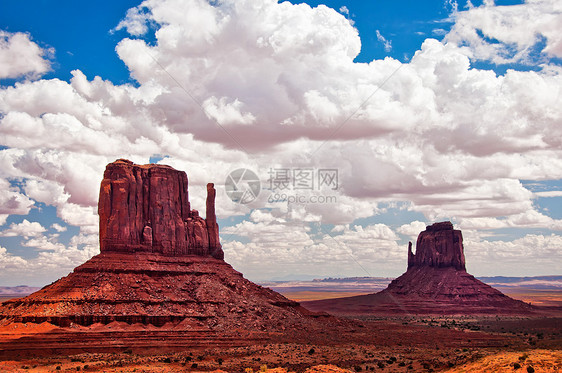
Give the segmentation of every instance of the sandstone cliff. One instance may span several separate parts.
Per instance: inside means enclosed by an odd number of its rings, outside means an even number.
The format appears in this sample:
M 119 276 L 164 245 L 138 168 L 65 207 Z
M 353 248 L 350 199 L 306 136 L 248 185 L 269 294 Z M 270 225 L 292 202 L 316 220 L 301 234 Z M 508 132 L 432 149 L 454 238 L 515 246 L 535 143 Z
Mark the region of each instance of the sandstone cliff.
M 452 222 L 441 222 L 426 227 L 426 230 L 419 234 L 416 245 L 416 254 L 412 253 L 411 243 L 409 244 L 408 253 L 408 268 L 425 266 L 441 268 L 452 267 L 459 270 L 465 270 L 465 260 L 462 234 L 460 230 L 454 230 Z
M 129 161 L 120 159 L 108 165 L 101 183 L 99 205 L 101 253 L 76 268 L 67 276 L 24 298 L 7 301 L 0 306 L 0 323 L 49 323 L 60 326 L 107 324 L 115 322 L 161 326 L 167 323 L 180 323 L 188 328 L 197 328 L 208 332 L 230 328 L 251 331 L 298 329 L 304 324 L 313 322 L 309 312 L 276 292 L 257 285 L 246 279 L 223 260 L 215 211 L 215 189 L 213 184 L 207 184 L 206 219 L 201 218 L 196 210 L 191 210 L 188 195 L 188 180 L 185 172 L 161 165 L 136 165 Z
M 136 165 L 127 160 L 121 159 L 107 165 L 101 184 L 98 209 L 100 225 L 100 252 L 149 252 L 172 256 L 191 255 L 210 256 L 222 260 L 224 256 L 219 239 L 219 231 L 215 213 L 215 190 L 213 184 L 207 184 L 207 219 L 202 219 L 196 210 L 191 210 L 188 195 L 188 181 L 186 173 L 163 165 Z

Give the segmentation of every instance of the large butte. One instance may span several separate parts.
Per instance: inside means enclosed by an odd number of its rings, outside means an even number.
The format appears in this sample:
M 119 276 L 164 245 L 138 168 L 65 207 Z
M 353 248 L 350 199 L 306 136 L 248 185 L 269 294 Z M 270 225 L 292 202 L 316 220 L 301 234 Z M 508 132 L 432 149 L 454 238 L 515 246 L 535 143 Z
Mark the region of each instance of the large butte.
M 116 330 L 124 332 L 117 337 L 124 344 L 160 343 L 146 337 L 147 330 L 166 330 L 166 346 L 180 340 L 182 345 L 206 345 L 210 343 L 249 344 L 256 332 L 281 332 L 287 330 L 305 330 L 312 325 L 318 325 L 317 318 L 330 319 L 325 316 L 313 315 L 298 304 L 269 289 L 261 287 L 246 279 L 224 261 L 215 213 L 215 190 L 212 183 L 207 185 L 206 220 L 189 206 L 187 173 L 162 165 L 136 165 L 127 160 L 120 159 L 108 165 L 101 183 L 99 204 L 100 234 L 100 253 L 76 268 L 67 276 L 24 298 L 5 302 L 0 307 L 0 325 L 27 323 L 28 330 L 41 323 L 59 328 L 56 333 L 41 336 L 52 343 L 58 342 L 75 347 L 110 343 L 103 338 L 117 338 Z M 27 340 L 21 348 L 27 348 L 32 341 L 39 343 L 37 338 Z M 139 330 L 145 333 L 143 338 L 138 337 Z

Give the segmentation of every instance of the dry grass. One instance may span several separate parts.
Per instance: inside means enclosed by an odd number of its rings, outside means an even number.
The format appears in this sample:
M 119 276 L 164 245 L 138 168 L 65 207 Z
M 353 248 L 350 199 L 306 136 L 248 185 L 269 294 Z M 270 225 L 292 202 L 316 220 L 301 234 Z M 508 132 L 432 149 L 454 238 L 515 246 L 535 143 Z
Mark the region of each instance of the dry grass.
M 530 350 L 525 352 L 503 352 L 487 356 L 481 359 L 447 371 L 448 372 L 484 373 L 493 372 L 529 372 L 528 367 L 532 367 L 535 372 L 560 372 L 562 369 L 562 350 Z

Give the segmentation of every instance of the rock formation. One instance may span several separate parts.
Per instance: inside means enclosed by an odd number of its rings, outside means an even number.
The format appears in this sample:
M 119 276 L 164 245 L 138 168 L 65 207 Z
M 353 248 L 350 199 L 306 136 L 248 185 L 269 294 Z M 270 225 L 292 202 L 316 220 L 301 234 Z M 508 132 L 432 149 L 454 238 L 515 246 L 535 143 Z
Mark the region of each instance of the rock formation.
M 458 270 L 465 270 L 465 261 L 462 234 L 460 230 L 454 230 L 451 222 L 440 222 L 427 227 L 425 231 L 421 232 L 418 237 L 416 247 L 416 254 L 413 254 L 411 241 L 409 244 L 408 253 L 408 269 L 416 267 L 432 267 L 441 268 L 452 267 Z
M 98 335 L 100 331 L 110 333 L 111 338 L 128 338 L 129 343 L 136 343 L 140 330 L 146 338 L 147 328 L 167 326 L 166 345 L 171 344 L 174 338 L 180 338 L 184 346 L 212 343 L 243 344 L 251 343 L 256 333 L 289 330 L 302 330 L 308 325 L 320 325 L 315 319 L 321 315 L 314 315 L 296 303 L 271 290 L 250 282 L 223 260 L 215 209 L 215 191 L 213 183 L 207 185 L 206 219 L 201 218 L 196 210 L 191 210 L 188 195 L 188 180 L 186 174 L 167 166 L 155 165 L 138 166 L 127 160 L 119 160 L 108 165 L 101 183 L 99 204 L 100 230 L 100 253 L 75 269 L 67 276 L 24 298 L 7 301 L 0 305 L 0 326 L 10 323 L 48 324 L 63 328 L 49 337 L 68 347 L 80 339 L 87 346 L 98 343 L 115 345 L 115 341 L 106 340 L 107 334 Z M 32 340 L 40 344 L 42 340 L 33 338 L 20 345 L 9 344 L 10 348 L 26 348 Z M 123 335 L 114 333 L 114 328 L 123 331 Z
M 526 314 L 533 312 L 533 307 L 525 303 L 511 298 L 475 278 L 466 272 L 462 232 L 454 229 L 451 222 L 441 222 L 428 226 L 418 236 L 415 255 L 412 251 L 412 242 L 408 248 L 408 267 L 405 273 L 391 282 L 387 288 L 379 293 L 360 296 L 302 303 L 308 309 L 316 311 L 324 311 L 336 314 L 382 314 L 386 315 L 409 314 Z
M 100 252 L 142 252 L 157 253 L 168 256 L 191 255 L 211 256 L 218 259 L 223 259 L 224 255 L 219 241 L 218 230 L 214 208 L 215 190 L 213 184 L 207 185 L 207 219 L 201 218 L 196 210 L 191 210 L 188 195 L 188 181 L 186 173 L 164 165 L 136 165 L 129 161 L 121 159 L 108 165 L 101 183 L 98 210 L 100 225 Z

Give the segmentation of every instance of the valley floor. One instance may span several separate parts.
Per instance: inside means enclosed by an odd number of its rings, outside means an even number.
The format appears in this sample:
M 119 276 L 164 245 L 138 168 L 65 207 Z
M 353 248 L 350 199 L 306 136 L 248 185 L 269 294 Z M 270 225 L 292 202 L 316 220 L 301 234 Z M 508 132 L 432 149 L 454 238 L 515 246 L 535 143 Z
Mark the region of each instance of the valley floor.
M 340 341 L 332 339 L 322 340 L 321 336 L 316 336 L 314 343 L 302 342 L 303 336 L 295 333 L 295 342 L 289 339 L 265 342 L 261 344 L 241 347 L 183 348 L 176 346 L 171 350 L 164 347 L 144 348 L 121 348 L 63 356 L 65 351 L 52 351 L 51 356 L 40 357 L 20 352 L 4 355 L 0 360 L 0 372 L 55 372 L 62 371 L 111 372 L 182 372 L 215 371 L 255 373 L 260 372 L 372 372 L 429 372 L 433 371 L 454 372 L 529 372 L 529 366 L 536 372 L 562 372 L 562 318 L 477 318 L 471 317 L 449 318 L 411 317 L 398 319 L 362 319 L 363 326 L 356 330 L 349 330 L 349 334 Z

